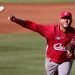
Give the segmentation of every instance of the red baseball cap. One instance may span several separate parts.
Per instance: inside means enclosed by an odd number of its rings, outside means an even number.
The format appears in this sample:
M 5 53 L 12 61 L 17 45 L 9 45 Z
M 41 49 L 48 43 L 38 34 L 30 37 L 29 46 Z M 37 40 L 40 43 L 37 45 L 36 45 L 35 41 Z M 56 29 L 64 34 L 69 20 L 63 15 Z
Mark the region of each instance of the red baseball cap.
M 68 17 L 72 19 L 72 15 L 71 12 L 65 11 L 63 12 L 61 12 L 60 17 L 61 18 Z

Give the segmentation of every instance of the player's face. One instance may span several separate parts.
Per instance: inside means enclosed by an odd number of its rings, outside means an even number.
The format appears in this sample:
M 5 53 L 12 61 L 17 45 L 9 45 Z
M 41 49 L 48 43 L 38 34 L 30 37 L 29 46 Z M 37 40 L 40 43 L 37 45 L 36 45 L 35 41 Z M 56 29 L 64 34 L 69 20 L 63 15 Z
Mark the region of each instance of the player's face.
M 64 17 L 60 19 L 60 24 L 63 28 L 67 28 L 71 26 L 72 20 L 72 19 L 68 17 Z

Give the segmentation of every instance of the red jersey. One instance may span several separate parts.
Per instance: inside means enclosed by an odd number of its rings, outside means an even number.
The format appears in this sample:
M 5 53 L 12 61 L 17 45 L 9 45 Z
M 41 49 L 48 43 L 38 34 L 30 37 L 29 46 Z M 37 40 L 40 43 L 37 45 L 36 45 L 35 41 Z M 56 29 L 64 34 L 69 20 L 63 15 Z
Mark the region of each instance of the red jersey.
M 53 61 L 57 63 L 61 63 L 67 60 L 66 53 L 66 49 L 65 48 L 68 43 L 72 40 L 73 37 L 74 39 L 75 34 L 75 30 L 74 29 L 70 29 L 68 33 L 64 33 L 64 32 L 60 30 L 60 26 L 58 25 L 43 25 L 37 24 L 33 22 L 26 20 L 25 22 L 25 26 L 23 27 L 25 27 L 39 33 L 44 37 L 46 38 L 47 42 L 46 56 L 47 57 L 51 59 Z

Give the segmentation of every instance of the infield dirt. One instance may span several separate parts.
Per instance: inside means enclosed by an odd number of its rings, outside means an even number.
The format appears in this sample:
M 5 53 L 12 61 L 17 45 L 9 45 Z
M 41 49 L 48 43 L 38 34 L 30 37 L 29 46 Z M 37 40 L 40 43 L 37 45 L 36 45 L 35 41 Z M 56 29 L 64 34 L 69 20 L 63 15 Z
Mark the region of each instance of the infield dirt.
M 4 5 L 5 9 L 5 11 L 4 12 L 0 12 L 0 33 L 6 33 L 21 32 L 25 32 L 30 31 L 16 24 L 9 21 L 8 22 L 8 17 L 11 15 L 13 15 L 17 17 L 25 20 L 29 20 L 33 21 L 37 23 L 44 24 L 57 24 L 59 20 L 60 13 L 63 11 L 68 11 L 72 12 L 73 18 L 73 27 L 75 23 L 74 24 L 75 18 L 75 4 L 74 3 L 68 4 L 25 4 L 21 3 L 23 4 L 2 4 L 0 5 Z

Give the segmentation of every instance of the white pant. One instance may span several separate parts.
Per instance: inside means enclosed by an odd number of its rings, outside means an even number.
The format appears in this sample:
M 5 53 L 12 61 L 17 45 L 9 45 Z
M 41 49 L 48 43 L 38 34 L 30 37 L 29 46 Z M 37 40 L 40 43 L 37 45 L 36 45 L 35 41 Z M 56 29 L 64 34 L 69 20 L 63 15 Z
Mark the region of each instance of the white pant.
M 46 59 L 45 66 L 46 71 L 47 75 L 55 75 L 56 70 L 58 70 L 58 75 L 69 75 L 71 70 L 72 65 L 72 61 L 63 62 L 62 64 L 58 64 L 54 62 L 49 59 Z
M 71 70 L 72 65 L 72 61 L 68 61 L 66 62 L 65 62 L 59 65 L 58 68 L 58 75 L 69 75 Z

